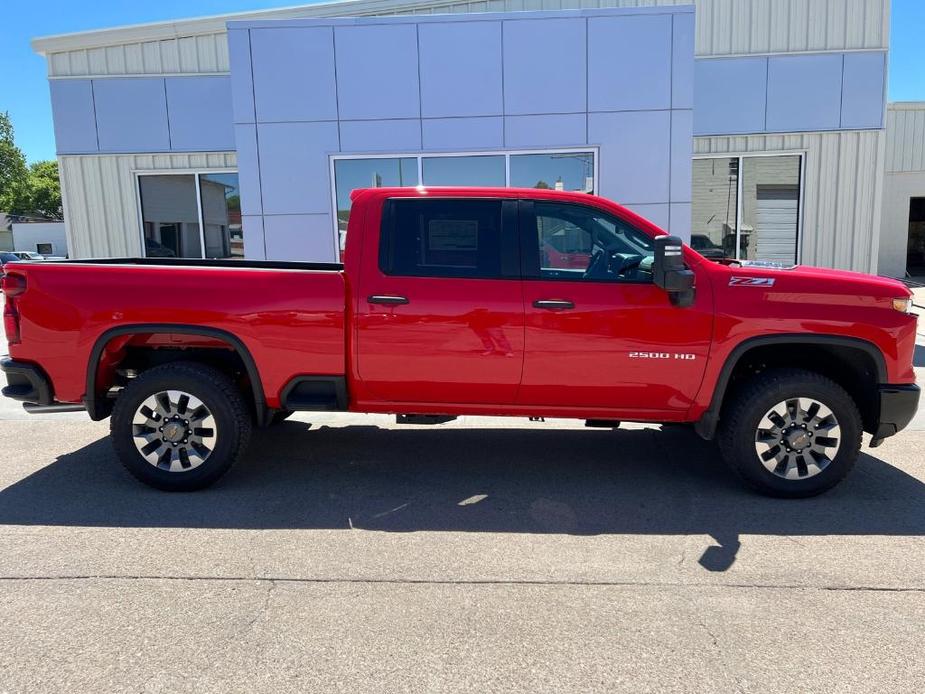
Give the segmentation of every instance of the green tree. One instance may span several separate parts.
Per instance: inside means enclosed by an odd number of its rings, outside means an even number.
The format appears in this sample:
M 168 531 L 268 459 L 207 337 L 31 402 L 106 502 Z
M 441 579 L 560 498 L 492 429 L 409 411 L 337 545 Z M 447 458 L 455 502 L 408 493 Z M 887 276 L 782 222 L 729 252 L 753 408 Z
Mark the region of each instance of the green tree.
M 8 112 L 1 112 L 0 117 L 0 211 L 7 212 L 13 212 L 22 203 L 28 183 L 28 171 L 25 158 L 22 152 L 15 144 L 13 127 Z
M 28 212 L 34 213 L 52 219 L 63 219 L 59 172 L 57 160 L 35 162 L 29 166 L 27 181 L 27 198 L 24 202 Z
M 13 126 L 8 113 L 4 112 L 0 114 L 0 211 L 13 214 L 27 215 L 31 214 L 52 219 L 62 219 L 62 208 L 58 165 L 56 161 L 39 161 L 27 166 L 25 157 L 15 143 Z

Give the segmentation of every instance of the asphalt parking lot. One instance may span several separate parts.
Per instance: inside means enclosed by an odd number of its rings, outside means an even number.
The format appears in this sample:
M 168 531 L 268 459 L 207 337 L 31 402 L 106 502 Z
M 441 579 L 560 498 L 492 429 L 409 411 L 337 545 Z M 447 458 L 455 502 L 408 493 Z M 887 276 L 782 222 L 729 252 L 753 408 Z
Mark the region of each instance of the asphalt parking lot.
M 435 428 L 396 427 L 387 416 L 305 416 L 255 436 L 247 458 L 214 488 L 196 494 L 165 494 L 141 486 L 120 469 L 107 439 L 107 422 L 90 423 L 83 414 L 28 416 L 14 403 L 2 402 L 0 417 L 0 692 L 461 691 L 925 691 L 925 661 L 920 656 L 925 625 L 925 411 L 903 435 L 864 452 L 851 478 L 828 494 L 812 500 L 784 501 L 753 496 L 726 473 L 713 448 L 686 429 L 632 426 L 616 431 L 588 430 L 577 423 L 467 418 Z M 925 367 L 925 334 L 916 361 Z

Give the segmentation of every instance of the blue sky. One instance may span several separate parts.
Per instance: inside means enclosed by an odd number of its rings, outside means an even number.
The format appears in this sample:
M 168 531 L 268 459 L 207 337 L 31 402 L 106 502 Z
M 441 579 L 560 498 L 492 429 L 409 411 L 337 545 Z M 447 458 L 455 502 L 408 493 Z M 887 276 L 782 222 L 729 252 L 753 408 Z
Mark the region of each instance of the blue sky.
M 32 37 L 123 25 L 299 4 L 298 0 L 94 0 L 3 0 L 3 38 L 0 42 L 0 111 L 9 111 L 12 117 L 18 143 L 30 161 L 54 158 L 54 141 L 44 59 L 32 52 L 28 42 Z M 894 101 L 925 100 L 925 2 L 921 0 L 893 0 L 889 88 L 889 100 Z

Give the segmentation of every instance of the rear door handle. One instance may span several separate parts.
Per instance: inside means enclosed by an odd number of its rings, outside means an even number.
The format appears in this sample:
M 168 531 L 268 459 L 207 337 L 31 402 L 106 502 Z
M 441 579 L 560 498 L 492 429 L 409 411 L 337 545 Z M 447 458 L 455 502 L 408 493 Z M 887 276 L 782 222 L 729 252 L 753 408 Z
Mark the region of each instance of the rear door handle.
M 533 301 L 533 306 L 536 308 L 551 310 L 565 310 L 574 309 L 575 307 L 574 303 L 569 300 L 562 300 L 541 299 Z
M 395 295 L 370 295 L 368 299 L 369 304 L 394 305 L 399 305 L 408 304 L 409 300 L 407 297 Z

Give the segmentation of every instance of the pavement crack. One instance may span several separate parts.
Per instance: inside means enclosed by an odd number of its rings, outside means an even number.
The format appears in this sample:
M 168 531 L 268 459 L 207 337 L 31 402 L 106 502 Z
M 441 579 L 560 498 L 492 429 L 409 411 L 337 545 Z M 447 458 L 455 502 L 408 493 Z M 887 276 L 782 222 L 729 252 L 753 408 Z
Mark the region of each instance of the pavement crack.
M 848 592 L 925 593 L 925 586 L 831 585 L 778 584 L 753 582 L 732 582 L 724 583 L 701 581 L 686 582 L 614 580 L 494 579 L 456 579 L 340 577 L 245 576 L 85 574 L 76 575 L 0 576 L 0 583 L 69 581 L 84 582 L 103 580 L 133 582 L 152 581 L 254 583 L 268 583 L 273 588 L 278 584 L 410 585 L 457 586 L 516 586 L 607 587 L 677 588 L 710 588 L 748 590 L 790 590 Z M 268 591 L 264 612 L 269 606 L 271 591 Z M 259 613 L 250 624 L 256 623 Z

